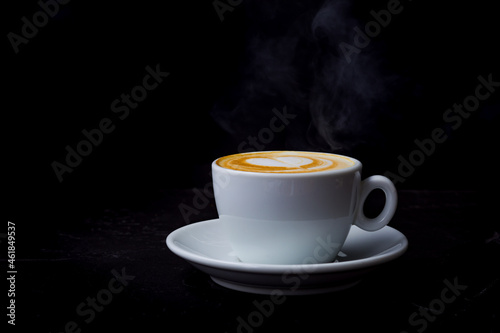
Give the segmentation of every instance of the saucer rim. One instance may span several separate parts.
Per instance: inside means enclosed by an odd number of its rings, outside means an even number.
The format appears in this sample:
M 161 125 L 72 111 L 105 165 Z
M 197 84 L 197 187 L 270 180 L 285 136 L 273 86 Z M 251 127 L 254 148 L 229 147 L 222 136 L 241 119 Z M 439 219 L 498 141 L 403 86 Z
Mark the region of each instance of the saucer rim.
M 171 232 L 166 238 L 166 245 L 173 253 L 186 260 L 201 265 L 213 268 L 249 273 L 280 274 L 284 272 L 296 273 L 297 272 L 308 272 L 316 274 L 355 270 L 362 269 L 378 265 L 396 259 L 406 252 L 408 245 L 408 241 L 404 234 L 390 226 L 386 226 L 376 232 L 390 232 L 395 234 L 401 239 L 398 243 L 376 255 L 365 258 L 342 262 L 337 262 L 310 264 L 262 264 L 256 263 L 234 262 L 206 257 L 201 256 L 195 253 L 186 250 L 178 246 L 175 242 L 177 236 L 182 233 L 188 232 L 189 229 L 196 228 L 203 224 L 215 224 L 220 220 L 217 218 L 197 222 L 183 226 Z

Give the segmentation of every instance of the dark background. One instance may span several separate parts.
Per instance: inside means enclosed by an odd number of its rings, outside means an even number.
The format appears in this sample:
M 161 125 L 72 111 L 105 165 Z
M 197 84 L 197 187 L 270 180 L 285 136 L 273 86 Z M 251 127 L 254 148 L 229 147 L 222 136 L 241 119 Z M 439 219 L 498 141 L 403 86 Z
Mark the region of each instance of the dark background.
M 312 32 L 312 21 L 322 7 L 322 1 L 305 3 L 272 1 L 264 5 L 250 1 L 224 13 L 224 22 L 220 20 L 211 2 L 162 5 L 147 4 L 87 5 L 77 2 L 61 5 L 57 16 L 53 18 L 15 54 L 8 40 L 4 38 L 6 71 L 5 104 L 6 163 L 16 188 L 37 195 L 48 191 L 64 201 L 69 194 L 90 200 L 109 196 L 143 188 L 140 198 L 158 188 L 183 188 L 203 185 L 209 180 L 207 167 L 214 158 L 236 152 L 240 143 L 269 125 L 273 107 L 299 116 L 267 145 L 264 149 L 301 149 L 341 152 L 360 159 L 365 165 L 365 175 L 397 170 L 399 154 L 407 157 L 415 147 L 413 140 L 429 138 L 432 129 L 444 126 L 443 113 L 455 103 L 462 103 L 465 97 L 474 93 L 480 75 L 498 80 L 498 24 L 493 8 L 474 3 L 432 5 L 421 1 L 401 3 L 402 8 L 360 54 L 358 63 L 346 64 L 338 48 L 340 42 L 353 43 L 355 25 L 361 28 L 373 19 L 369 11 L 386 9 L 387 2 L 354 2 L 341 13 L 326 18 L 322 26 Z M 455 131 L 447 128 L 449 139 L 402 185 L 406 188 L 475 188 L 478 180 L 468 172 L 482 170 L 483 164 L 476 159 L 491 151 L 497 139 L 499 96 L 495 93 Z M 60 183 L 51 167 L 53 161 L 64 162 L 66 144 L 74 148 L 83 139 L 82 130 L 96 128 L 102 118 L 110 118 L 117 127 Z M 146 66 L 157 66 L 171 74 L 122 122 L 110 108 L 112 102 L 142 82 Z M 337 93 L 350 102 L 351 115 L 342 117 L 345 106 L 332 99 L 325 120 L 338 123 L 328 139 L 336 141 L 333 147 L 315 133 L 313 100 Z M 4 11 L 6 32 L 20 33 L 23 16 L 30 17 L 40 9 L 35 1 Z M 320 75 L 330 78 L 332 87 L 315 94 L 314 78 Z M 342 81 L 336 67 L 345 67 L 356 74 L 351 82 Z M 320 63 L 338 63 L 334 69 Z M 335 28 L 348 30 L 340 35 Z M 362 90 L 353 98 L 351 91 Z M 340 91 L 335 85 L 347 87 Z
M 387 1 L 322 2 L 246 1 L 223 13 L 222 22 L 211 1 L 177 2 L 86 3 L 74 0 L 62 6 L 16 54 L 6 36 L 11 32 L 21 34 L 24 15 L 30 20 L 41 7 L 34 1 L 4 4 L 2 12 L 3 36 L 3 157 L 5 221 L 14 221 L 18 227 L 18 258 L 38 258 L 49 242 L 56 251 L 78 252 L 76 246 L 61 245 L 60 234 L 89 231 L 91 219 L 101 219 L 111 211 L 166 212 L 176 221 L 159 231 L 164 236 L 184 219 L 177 208 L 181 202 L 190 203 L 193 188 L 202 188 L 210 183 L 210 163 L 219 156 L 237 152 L 240 144 L 269 125 L 275 107 L 297 116 L 267 144 L 264 149 L 293 149 L 336 152 L 356 157 L 364 163 L 364 175 L 397 173 L 400 155 L 407 158 L 416 148 L 413 140 L 430 138 L 432 130 L 442 126 L 449 137 L 397 188 L 401 190 L 472 192 L 483 217 L 493 212 L 497 196 L 492 191 L 499 175 L 496 166 L 500 102 L 498 90 L 455 130 L 443 122 L 443 112 L 474 92 L 480 75 L 500 82 L 497 8 L 493 4 L 481 1 L 440 3 L 414 0 L 401 2 L 403 10 L 357 55 L 354 62 L 347 65 L 337 45 L 342 42 L 353 44 L 355 26 L 362 28 L 373 19 L 369 11 L 387 9 Z M 103 118 L 110 118 L 116 128 L 59 183 L 51 165 L 55 161 L 64 163 L 67 145 L 74 148 L 84 137 L 81 131 L 95 129 Z M 171 74 L 121 121 L 111 109 L 111 102 L 141 83 L 148 67 L 157 67 Z M 35 311 L 19 312 L 19 321 L 37 317 L 47 331 L 66 321 L 55 314 L 48 319 Z M 50 290 L 38 285 L 39 294 L 64 295 L 63 289 Z M 28 285 L 18 287 L 27 300 L 33 296 Z M 102 281 L 107 282 L 110 266 L 103 265 Z M 488 234 L 497 222 L 489 221 L 483 227 Z M 87 293 L 66 300 L 72 306 Z M 212 202 L 207 218 L 217 217 Z M 70 269 L 87 269 L 77 261 Z M 203 213 L 190 221 L 203 220 Z

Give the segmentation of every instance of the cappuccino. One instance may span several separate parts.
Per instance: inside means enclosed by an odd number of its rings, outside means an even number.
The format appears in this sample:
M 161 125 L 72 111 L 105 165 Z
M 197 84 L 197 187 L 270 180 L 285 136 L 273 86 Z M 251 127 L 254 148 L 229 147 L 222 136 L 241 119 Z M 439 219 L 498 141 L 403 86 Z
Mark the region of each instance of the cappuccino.
M 264 152 L 257 152 L 236 154 L 223 157 L 216 160 L 216 164 L 227 169 L 240 171 L 264 173 L 306 173 L 344 169 L 355 165 L 355 161 L 345 156 L 324 153 L 293 151 L 268 151 Z

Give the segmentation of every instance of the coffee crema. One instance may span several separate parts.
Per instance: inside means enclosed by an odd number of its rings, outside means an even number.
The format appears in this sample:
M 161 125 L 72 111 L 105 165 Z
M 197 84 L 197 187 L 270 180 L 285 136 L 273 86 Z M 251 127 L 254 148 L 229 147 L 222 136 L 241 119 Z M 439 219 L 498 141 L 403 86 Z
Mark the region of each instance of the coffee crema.
M 216 164 L 227 169 L 241 171 L 265 173 L 307 173 L 343 169 L 353 166 L 356 162 L 344 156 L 324 153 L 293 151 L 270 151 L 268 152 L 262 152 L 244 153 L 225 156 L 216 160 Z

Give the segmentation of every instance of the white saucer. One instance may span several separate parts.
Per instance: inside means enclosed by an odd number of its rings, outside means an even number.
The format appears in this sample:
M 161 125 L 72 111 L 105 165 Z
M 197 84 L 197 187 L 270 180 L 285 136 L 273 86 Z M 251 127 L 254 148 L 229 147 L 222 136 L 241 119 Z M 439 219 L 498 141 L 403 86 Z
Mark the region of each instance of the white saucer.
M 376 266 L 394 259 L 402 255 L 407 248 L 408 242 L 405 236 L 397 230 L 387 226 L 375 232 L 367 232 L 355 226 L 352 227 L 336 262 L 319 264 L 289 265 L 255 264 L 241 262 L 233 253 L 220 227 L 219 220 L 215 219 L 192 224 L 179 228 L 168 235 L 166 243 L 170 250 L 204 272 L 210 275 L 213 281 L 222 286 L 239 291 L 261 294 L 281 293 L 287 295 L 315 294 L 340 290 L 348 288 L 358 283 L 365 274 Z

